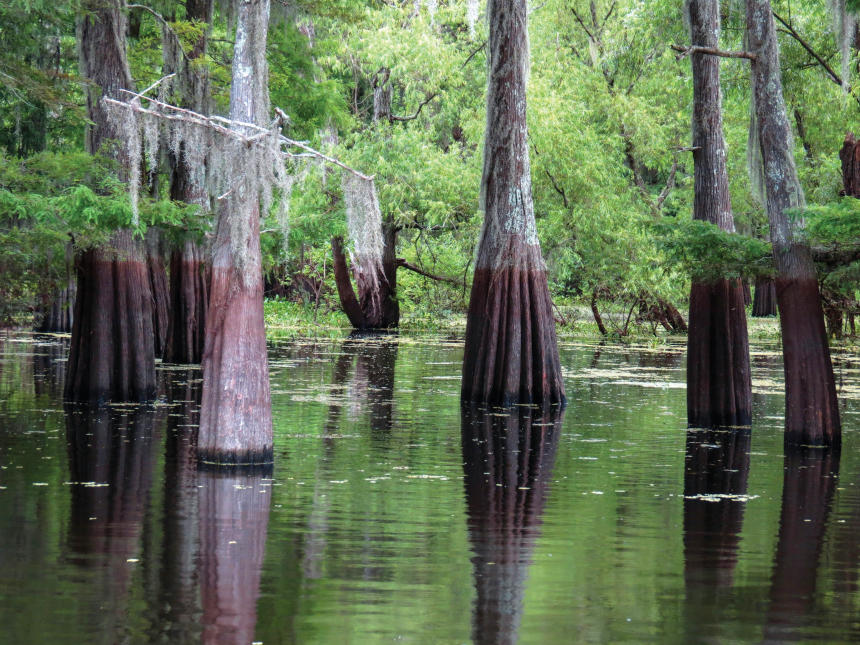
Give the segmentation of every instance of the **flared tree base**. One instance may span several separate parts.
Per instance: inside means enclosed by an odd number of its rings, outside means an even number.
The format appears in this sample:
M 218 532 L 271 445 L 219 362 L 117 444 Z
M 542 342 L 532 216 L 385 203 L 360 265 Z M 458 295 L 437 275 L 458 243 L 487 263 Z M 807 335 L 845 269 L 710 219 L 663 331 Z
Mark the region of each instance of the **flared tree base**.
M 776 280 L 776 289 L 779 306 L 784 360 L 786 407 L 785 442 L 787 446 L 809 445 L 838 447 L 841 442 L 841 429 L 835 385 L 822 308 L 816 279 L 781 279 Z
M 111 248 L 92 249 L 82 253 L 77 262 L 78 283 L 74 320 L 64 396 L 69 400 L 99 404 L 109 401 L 145 402 L 153 399 L 156 394 L 154 339 L 152 324 L 152 298 L 148 273 L 140 242 L 134 239 L 130 231 L 123 230 L 116 233 L 110 242 Z
M 255 467 L 273 463 L 272 421 L 262 301 L 262 278 L 252 287 L 248 287 L 233 268 L 213 268 L 211 299 L 206 332 L 206 348 L 203 360 L 203 388 L 200 429 L 198 436 L 198 461 L 208 466 Z
M 545 271 L 541 269 L 519 268 L 523 266 L 542 266 L 539 256 L 535 262 L 492 269 L 480 268 L 475 271 L 468 314 L 461 395 L 463 400 L 500 405 L 520 404 L 565 405 L 565 398 L 553 316 Z

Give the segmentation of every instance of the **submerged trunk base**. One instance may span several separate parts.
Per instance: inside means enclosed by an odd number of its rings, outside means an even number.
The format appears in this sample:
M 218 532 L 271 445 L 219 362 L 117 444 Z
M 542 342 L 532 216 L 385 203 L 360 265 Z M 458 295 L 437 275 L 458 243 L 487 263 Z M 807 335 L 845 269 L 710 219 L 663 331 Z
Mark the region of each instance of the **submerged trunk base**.
M 521 404 L 562 405 L 566 403 L 562 381 L 555 329 L 545 270 L 510 266 L 497 269 L 475 269 L 467 325 L 461 396 L 463 400 L 502 405 Z M 532 266 L 542 266 L 539 256 Z
M 688 341 L 687 395 L 688 426 L 701 428 L 741 427 L 750 426 L 752 401 L 748 341 L 743 288 L 738 282 L 724 279 L 711 283 L 692 283 L 690 299 L 690 321 Z
M 779 306 L 784 358 L 786 409 L 785 444 L 789 446 L 808 445 L 839 447 L 841 440 L 841 430 L 835 385 L 821 303 L 816 279 L 781 279 L 776 280 L 776 289 Z
M 148 272 L 140 243 L 133 238 L 131 231 L 123 230 L 115 234 L 111 242 L 113 249 L 93 249 L 83 252 L 77 263 L 78 287 L 64 396 L 69 400 L 99 404 L 111 401 L 146 402 L 156 396 L 156 384 L 152 319 L 152 301 Z
M 234 268 L 217 267 L 212 270 L 211 298 L 206 334 L 206 349 L 203 361 L 204 384 L 198 445 L 198 460 L 210 466 L 257 466 L 273 463 L 272 422 L 267 357 L 262 306 L 262 277 L 252 287 L 248 287 Z

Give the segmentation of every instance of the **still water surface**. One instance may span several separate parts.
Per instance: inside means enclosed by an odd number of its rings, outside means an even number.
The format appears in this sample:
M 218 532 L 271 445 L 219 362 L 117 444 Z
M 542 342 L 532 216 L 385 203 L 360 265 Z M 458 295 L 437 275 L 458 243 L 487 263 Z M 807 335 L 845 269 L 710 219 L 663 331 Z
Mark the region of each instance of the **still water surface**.
M 753 347 L 754 423 L 752 433 L 686 431 L 683 347 L 621 347 L 560 343 L 569 404 L 565 413 L 461 411 L 458 398 L 461 340 L 443 337 L 324 340 L 275 340 L 270 343 L 276 462 L 274 472 L 239 475 L 198 471 L 193 453 L 201 372 L 182 366 L 160 366 L 161 396 L 156 406 L 116 405 L 100 412 L 62 405 L 66 339 L 9 333 L 0 337 L 0 643 L 530 643 L 857 642 L 860 636 L 860 368 L 851 354 L 835 357 L 845 433 L 842 455 L 817 452 L 783 455 L 781 361 L 775 346 Z

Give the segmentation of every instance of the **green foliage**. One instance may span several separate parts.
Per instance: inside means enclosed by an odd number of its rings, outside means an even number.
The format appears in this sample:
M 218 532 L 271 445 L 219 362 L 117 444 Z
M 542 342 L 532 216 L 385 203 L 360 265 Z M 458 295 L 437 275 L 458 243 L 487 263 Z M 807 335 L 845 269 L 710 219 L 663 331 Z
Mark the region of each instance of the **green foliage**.
M 805 221 L 804 235 L 806 240 L 812 244 L 836 245 L 843 244 L 857 244 L 860 239 L 860 199 L 849 197 L 845 197 L 837 201 L 820 205 L 812 205 L 801 212 L 795 213 L 795 217 L 802 216 Z
M 758 239 L 724 231 L 714 224 L 698 220 L 684 220 L 671 223 L 660 222 L 653 225 L 658 245 L 665 250 L 669 258 L 680 265 L 697 281 L 706 281 L 724 278 L 742 278 L 751 279 L 773 275 L 772 252 L 770 244 Z

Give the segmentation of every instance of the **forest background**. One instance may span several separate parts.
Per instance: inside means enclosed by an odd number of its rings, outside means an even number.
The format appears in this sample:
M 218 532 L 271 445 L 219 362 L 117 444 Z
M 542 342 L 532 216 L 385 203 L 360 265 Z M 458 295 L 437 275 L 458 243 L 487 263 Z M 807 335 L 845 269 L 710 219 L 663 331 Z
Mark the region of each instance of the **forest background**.
M 740 276 L 754 283 L 772 275 L 766 217 L 749 171 L 750 63 L 742 58 L 722 58 L 723 113 L 732 204 L 738 236 L 692 220 L 693 164 L 689 148 L 692 89 L 689 60 L 671 47 L 689 43 L 681 3 L 662 0 L 533 1 L 530 11 L 531 66 L 528 112 L 535 213 L 552 294 L 561 326 L 581 327 L 588 309 L 597 313 L 605 333 L 625 336 L 635 329 L 679 328 L 672 313 L 686 306 L 691 275 Z M 290 115 L 288 135 L 375 177 L 383 225 L 396 234 L 397 291 L 402 327 L 430 327 L 463 321 L 481 218 L 478 201 L 485 115 L 486 35 L 483 3 L 377 0 L 278 1 L 274 2 L 267 51 L 271 103 Z M 36 324 L 58 290 L 71 279 L 69 242 L 79 249 L 99 244 L 115 229 L 134 223 L 129 193 L 108 161 L 85 154 L 86 96 L 78 68 L 74 27 L 80 7 L 75 1 L 12 0 L 0 6 L 0 318 L 4 325 Z M 860 268 L 854 256 L 860 235 L 860 201 L 845 197 L 839 152 L 848 131 L 860 132 L 860 93 L 857 88 L 860 41 L 851 3 L 775 2 L 785 97 L 794 128 L 796 162 L 808 203 L 806 233 L 817 252 L 827 319 L 853 328 Z M 274 325 L 318 322 L 347 327 L 333 279 L 332 238 L 351 238 L 342 187 L 321 165 L 301 158 L 291 165 L 291 190 L 281 189 L 262 227 L 268 322 Z M 226 113 L 233 47 L 232 12 L 217 3 L 211 26 L 186 19 L 184 3 L 153 0 L 145 5 L 129 4 L 129 60 L 136 87 L 145 88 L 165 76 L 164 43 L 176 38 L 189 52 L 203 30 L 210 29 L 208 51 L 193 64 L 208 69 L 215 113 Z M 158 229 L 162 255 L 191 235 L 203 240 L 212 234 L 212 214 L 167 199 L 168 170 L 161 150 L 145 163 L 138 232 Z M 722 48 L 743 51 L 744 15 L 740 2 L 722 4 Z M 390 108 L 379 111 L 380 90 L 390 91 Z

